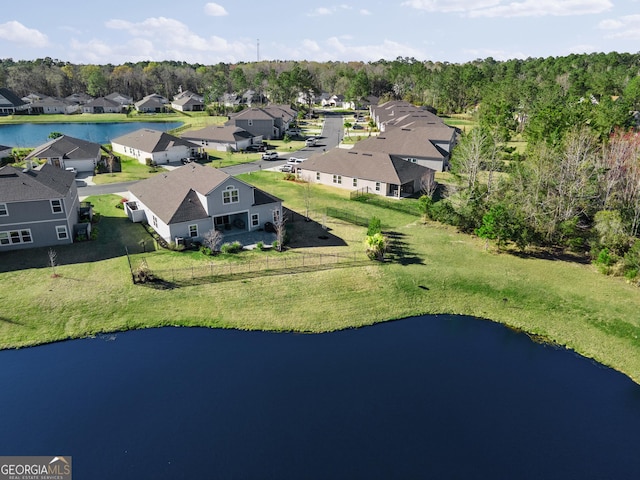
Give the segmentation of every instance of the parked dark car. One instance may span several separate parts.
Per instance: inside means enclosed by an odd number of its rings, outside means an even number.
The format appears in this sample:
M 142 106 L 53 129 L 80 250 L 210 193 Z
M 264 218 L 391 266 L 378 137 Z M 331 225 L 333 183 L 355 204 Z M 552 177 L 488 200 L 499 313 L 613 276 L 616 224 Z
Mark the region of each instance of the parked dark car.
M 181 159 L 181 163 L 184 164 L 186 164 L 191 163 L 195 161 L 195 158 L 191 157 L 185 157 Z
M 250 152 L 262 152 L 266 151 L 266 146 L 264 145 L 249 145 L 246 150 Z

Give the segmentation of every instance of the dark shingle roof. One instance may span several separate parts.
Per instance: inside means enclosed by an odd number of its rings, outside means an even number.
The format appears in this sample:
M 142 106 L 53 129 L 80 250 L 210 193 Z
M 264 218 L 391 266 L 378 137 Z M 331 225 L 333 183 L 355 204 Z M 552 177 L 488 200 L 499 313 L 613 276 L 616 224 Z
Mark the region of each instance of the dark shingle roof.
M 430 127 L 408 128 L 403 129 L 395 128 L 390 129 L 378 135 L 356 143 L 352 150 L 357 151 L 373 151 L 408 157 L 425 158 L 443 159 L 449 155 L 431 142 L 433 141 L 450 141 L 456 131 L 452 127 L 444 126 L 434 126 Z
M 210 167 L 206 167 L 193 163 L 178 168 L 169 172 L 159 174 L 137 183 L 130 187 L 130 192 L 149 208 L 165 223 L 169 224 L 202 218 L 206 218 L 207 214 L 196 193 L 205 196 L 229 178 L 229 175 L 220 170 Z
M 223 126 L 211 125 L 204 128 L 196 130 L 185 132 L 181 135 L 186 139 L 199 140 L 204 140 L 214 142 L 233 142 L 244 139 L 253 138 L 252 134 L 241 128 L 234 125 L 225 125 Z
M 393 184 L 403 184 L 411 180 L 421 177 L 431 171 L 429 168 L 394 157 L 386 153 L 376 152 L 365 152 L 335 148 L 322 154 L 311 157 L 301 165 L 300 169 L 338 175 L 366 180 L 377 181 Z
M 187 140 L 182 139 L 161 131 L 143 128 L 117 138 L 111 141 L 114 143 L 137 149 L 146 152 L 158 152 L 165 151 L 177 145 L 183 145 L 192 148 L 198 148 L 199 146 Z
M 10 90 L 6 88 L 0 88 L 0 106 L 5 107 L 19 107 L 25 105 L 25 102 Z
M 58 157 L 71 160 L 93 159 L 99 157 L 100 148 L 99 144 L 68 136 L 63 135 L 34 149 L 25 159 L 38 158 L 51 158 Z
M 5 166 L 0 168 L 0 202 L 6 203 L 13 202 L 55 199 L 65 197 L 75 182 L 75 176 L 73 172 L 66 171 L 48 164 L 46 164 L 41 169 L 24 171 L 12 166 Z

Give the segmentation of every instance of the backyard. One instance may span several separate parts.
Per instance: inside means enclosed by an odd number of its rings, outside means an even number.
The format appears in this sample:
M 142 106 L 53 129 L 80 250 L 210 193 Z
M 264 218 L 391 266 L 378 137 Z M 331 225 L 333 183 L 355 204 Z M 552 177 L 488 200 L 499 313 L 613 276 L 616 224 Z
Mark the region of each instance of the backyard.
M 140 225 L 130 223 L 118 207 L 119 196 L 89 197 L 99 215 L 97 239 L 57 248 L 59 264 L 54 271 L 47 264 L 47 249 L 0 253 L 0 300 L 4 308 L 0 317 L 0 348 L 10 348 L 129 329 L 171 325 L 309 332 L 321 332 L 354 327 L 421 314 L 464 314 L 497 321 L 541 339 L 563 345 L 621 371 L 640 382 L 640 296 L 637 288 L 620 279 L 602 276 L 590 265 L 528 255 L 513 255 L 485 250 L 483 240 L 456 232 L 454 228 L 424 221 L 420 217 L 366 202 L 351 201 L 346 191 L 285 180 L 283 174 L 261 171 L 241 178 L 283 199 L 285 207 L 299 214 L 288 220 L 290 242 L 285 252 L 255 250 L 210 257 L 195 251 L 183 252 L 156 250 L 152 239 Z M 268 271 L 188 285 L 133 285 L 124 247 L 128 247 L 134 268 L 144 260 L 152 272 L 192 266 L 221 265 L 316 254 L 338 254 L 357 255 L 362 253 L 366 228 L 326 215 L 327 207 L 349 211 L 366 218 L 379 217 L 392 246 L 388 262 L 355 262 L 346 268 L 328 268 L 273 276 Z M 312 222 L 304 222 L 307 206 Z

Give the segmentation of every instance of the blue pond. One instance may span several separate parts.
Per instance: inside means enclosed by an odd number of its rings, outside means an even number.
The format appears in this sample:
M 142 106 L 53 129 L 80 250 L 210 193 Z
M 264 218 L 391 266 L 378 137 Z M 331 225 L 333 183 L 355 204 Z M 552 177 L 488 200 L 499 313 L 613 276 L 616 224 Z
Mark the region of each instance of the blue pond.
M 113 139 L 141 128 L 149 128 L 162 131 L 166 131 L 181 126 L 181 122 L 115 122 L 111 123 L 60 123 L 38 124 L 31 123 L 0 125 L 0 145 L 13 147 L 30 148 L 36 147 L 48 141 L 51 132 L 59 132 L 69 136 L 101 144 L 108 143 Z
M 640 387 L 624 376 L 567 351 L 533 343 L 528 337 L 490 322 L 454 316 L 422 316 L 360 329 L 319 335 L 283 334 L 190 328 L 147 329 L 0 353 L 0 452 L 4 455 L 71 455 L 76 479 L 386 479 L 399 478 L 468 479 L 615 479 L 640 478 Z

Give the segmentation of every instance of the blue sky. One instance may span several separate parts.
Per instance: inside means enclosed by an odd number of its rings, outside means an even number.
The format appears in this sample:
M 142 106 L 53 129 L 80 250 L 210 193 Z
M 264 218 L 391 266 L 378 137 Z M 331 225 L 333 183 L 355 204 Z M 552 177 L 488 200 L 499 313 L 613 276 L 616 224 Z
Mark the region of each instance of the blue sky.
M 47 57 L 82 64 L 121 64 L 125 62 L 174 60 L 205 64 L 247 62 L 257 60 L 372 61 L 402 57 L 457 63 L 490 56 L 498 60 L 533 57 L 564 56 L 573 53 L 612 52 L 640 52 L 640 0 L 385 0 L 353 1 L 349 3 L 309 1 L 220 0 L 215 3 L 190 0 L 113 0 L 97 3 L 75 0 L 23 0 L 4 10 L 6 17 L 0 20 L 0 58 L 27 60 Z

